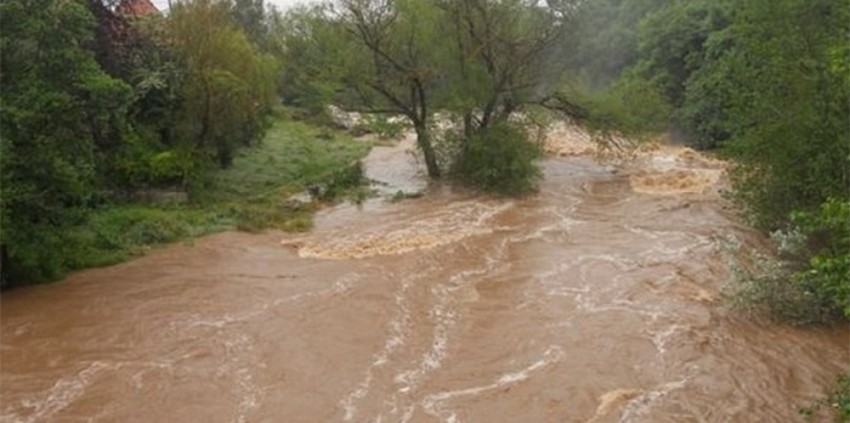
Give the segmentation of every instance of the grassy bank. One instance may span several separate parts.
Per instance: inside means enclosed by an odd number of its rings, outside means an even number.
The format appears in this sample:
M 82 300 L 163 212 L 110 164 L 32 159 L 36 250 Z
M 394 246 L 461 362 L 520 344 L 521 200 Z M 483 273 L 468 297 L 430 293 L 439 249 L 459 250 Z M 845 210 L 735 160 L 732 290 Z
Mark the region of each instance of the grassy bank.
M 54 272 L 46 279 L 56 279 L 68 271 L 117 263 L 139 255 L 155 246 L 231 229 L 254 231 L 273 229 L 288 231 L 302 231 L 310 228 L 314 205 L 293 207 L 286 202 L 291 195 L 303 191 L 309 186 L 321 186 L 323 200 L 330 201 L 350 195 L 358 195 L 362 178 L 358 160 L 369 151 L 369 145 L 354 141 L 343 133 L 317 128 L 303 123 L 279 120 L 274 123 L 260 145 L 242 150 L 229 169 L 215 171 L 190 193 L 188 203 L 127 203 L 110 205 L 92 212 L 82 224 L 68 228 L 66 233 L 56 235 L 64 238 L 62 253 L 58 254 Z

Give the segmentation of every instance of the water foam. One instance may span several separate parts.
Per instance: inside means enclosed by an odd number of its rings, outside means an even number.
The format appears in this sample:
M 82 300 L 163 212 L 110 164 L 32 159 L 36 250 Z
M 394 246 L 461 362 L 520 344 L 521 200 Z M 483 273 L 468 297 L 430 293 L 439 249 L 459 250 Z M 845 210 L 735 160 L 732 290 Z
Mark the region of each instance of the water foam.
M 430 249 L 453 243 L 469 237 L 491 233 L 495 230 L 489 223 L 496 216 L 513 207 L 514 202 L 483 203 L 479 201 L 466 201 L 449 205 L 432 216 L 410 219 L 394 226 L 373 226 L 369 232 L 351 235 L 331 234 L 324 240 L 308 240 L 297 246 L 299 255 L 304 258 L 335 259 L 339 260 L 352 259 L 360 259 L 377 256 L 398 255 L 420 250 Z
M 51 388 L 47 390 L 42 399 L 38 400 L 25 400 L 21 403 L 25 408 L 33 411 L 30 415 L 24 416 L 5 410 L 1 416 L 3 421 L 15 421 L 21 423 L 31 423 L 39 421 L 45 421 L 71 404 L 83 395 L 89 385 L 93 382 L 97 375 L 114 367 L 100 361 L 93 361 L 85 368 L 73 376 L 59 379 Z
M 542 357 L 520 370 L 503 374 L 496 380 L 489 384 L 456 390 L 440 392 L 428 395 L 421 401 L 421 407 L 427 414 L 437 418 L 442 418 L 444 422 L 460 422 L 459 418 L 455 412 L 441 407 L 444 402 L 460 397 L 475 396 L 487 392 L 501 389 L 507 386 L 522 382 L 530 378 L 536 372 L 551 364 L 559 362 L 564 356 L 564 351 L 560 346 L 552 345 L 542 355 Z
M 648 194 L 662 195 L 690 193 L 701 193 L 718 184 L 727 166 L 725 162 L 706 157 L 689 148 L 673 147 L 668 146 L 646 153 L 641 161 L 642 169 L 630 175 L 629 181 L 633 191 Z

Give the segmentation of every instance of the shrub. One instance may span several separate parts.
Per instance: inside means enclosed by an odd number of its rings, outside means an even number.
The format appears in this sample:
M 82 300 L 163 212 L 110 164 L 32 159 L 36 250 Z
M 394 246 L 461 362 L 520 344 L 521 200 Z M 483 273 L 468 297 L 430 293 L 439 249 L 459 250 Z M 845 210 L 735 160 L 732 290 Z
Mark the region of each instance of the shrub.
M 535 161 L 540 155 L 539 147 L 528 140 L 525 130 L 517 125 L 506 122 L 500 122 L 490 127 L 482 129 L 465 141 L 464 147 L 451 169 L 458 180 L 472 187 L 496 194 L 515 196 L 533 191 L 542 175 L 540 168 Z
M 778 243 L 779 260 L 762 259 L 760 268 L 754 272 L 748 272 L 741 278 L 744 283 L 733 299 L 740 306 L 765 309 L 774 315 L 799 324 L 827 323 L 843 317 L 850 318 L 850 200 L 829 199 L 817 212 L 798 212 L 791 215 L 792 226 L 790 230 L 773 232 L 772 236 Z
M 797 230 L 803 233 L 807 241 L 799 259 L 808 261 L 807 266 L 793 275 L 793 282 L 805 293 L 836 313 L 842 313 L 845 317 L 850 318 L 850 200 L 828 199 L 816 213 L 795 213 L 792 218 Z

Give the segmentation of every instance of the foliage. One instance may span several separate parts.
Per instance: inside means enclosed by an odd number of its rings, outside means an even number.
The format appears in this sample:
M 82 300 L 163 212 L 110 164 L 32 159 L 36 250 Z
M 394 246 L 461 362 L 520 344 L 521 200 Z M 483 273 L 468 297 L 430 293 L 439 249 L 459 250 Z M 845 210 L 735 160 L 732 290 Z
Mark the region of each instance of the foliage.
M 697 0 L 665 2 L 630 0 L 608 0 L 583 4 L 578 14 L 589 17 L 589 22 L 607 22 L 603 29 L 590 33 L 579 25 L 577 33 L 590 38 L 577 41 L 577 57 L 582 57 L 583 46 L 609 43 L 611 49 L 620 48 L 631 66 L 620 71 L 618 79 L 599 88 L 599 78 L 590 78 L 592 92 L 575 83 L 558 93 L 550 104 L 596 127 L 630 133 L 662 128 L 666 119 L 693 146 L 718 149 L 735 163 L 730 172 L 734 188 L 732 196 L 757 228 L 774 233 L 785 251 L 779 261 L 763 259 L 743 279 L 739 302 L 770 309 L 797 322 L 823 322 L 847 314 L 850 273 L 850 235 L 847 230 L 850 177 L 850 69 L 850 26 L 850 3 L 825 0 L 750 0 L 742 2 Z M 636 47 L 616 40 L 625 33 L 638 33 Z M 606 64 L 591 62 L 575 68 L 603 70 Z
M 460 154 L 453 166 L 453 173 L 467 185 L 497 194 L 515 196 L 533 191 L 542 174 L 535 161 L 540 155 L 540 147 L 528 141 L 525 129 L 519 125 L 507 122 L 500 122 L 474 134 L 465 144 L 465 148 Z
M 294 122 L 276 121 L 261 144 L 242 151 L 234 160 L 234 166 L 215 173 L 209 179 L 208 184 L 196 193 L 198 202 L 264 202 L 267 197 L 278 198 L 281 190 L 292 192 L 303 190 L 310 184 L 326 182 L 334 171 L 344 167 L 366 154 L 368 145 L 355 142 L 340 132 L 331 140 L 319 139 L 322 130 L 302 123 Z
M 226 166 L 238 148 L 260 139 L 274 96 L 276 64 L 268 55 L 261 54 L 234 23 L 231 12 L 248 6 L 208 0 L 181 2 L 174 7 L 168 17 L 154 16 L 140 20 L 120 16 L 100 1 L 12 0 L 0 4 L 3 24 L 0 28 L 0 171 L 3 194 L 0 198 L 0 250 L 3 262 L 2 285 L 54 279 L 67 270 L 99 263 L 94 257 L 101 254 L 108 263 L 130 248 L 104 242 L 98 228 L 105 228 L 103 234 L 127 234 L 127 246 L 184 236 L 188 233 L 170 224 L 170 217 L 130 210 L 135 206 L 120 204 L 138 191 L 159 187 L 182 190 L 204 179 L 214 158 Z M 138 236 L 116 223 L 123 218 L 131 222 L 155 222 Z M 104 213 L 113 213 L 118 217 L 106 219 Z M 162 235 L 152 228 L 161 224 Z M 90 237 L 83 228 L 94 228 Z
M 228 14 L 228 3 L 212 0 L 196 0 L 190 3 L 177 3 L 170 12 L 168 35 L 177 55 L 187 66 L 187 80 L 183 88 L 179 127 L 182 138 L 191 143 L 192 148 L 210 152 L 222 167 L 229 166 L 238 147 L 249 144 L 260 137 L 264 129 L 264 117 L 269 112 L 275 91 L 274 76 L 276 65 L 271 57 L 260 54 L 243 33 L 231 24 Z
M 846 2 L 785 0 L 780 3 L 754 0 L 741 9 L 732 30 L 736 41 L 736 50 L 724 58 L 729 64 L 737 93 L 732 100 L 729 115 L 735 117 L 732 121 L 733 135 L 726 152 L 741 165 L 733 173 L 737 199 L 744 205 L 756 224 L 763 229 L 776 229 L 788 222 L 793 211 L 814 211 L 830 197 L 847 198 L 850 181 L 850 129 L 845 122 L 850 112 L 850 73 L 840 71 L 840 63 L 846 63 L 848 50 L 846 42 L 850 29 L 841 23 L 850 20 L 850 5 Z
M 280 15 L 273 5 L 267 5 L 264 0 L 228 0 L 229 16 L 232 23 L 242 31 L 253 46 L 263 53 L 279 53 L 281 47 L 275 33 L 280 24 Z
M 637 67 L 657 81 L 674 106 L 681 106 L 685 100 L 684 88 L 693 73 L 707 61 L 705 43 L 712 34 L 728 26 L 729 1 L 692 0 L 673 2 L 651 14 L 639 23 L 639 48 L 641 60 Z
M 1 77 L 0 122 L 2 129 L 0 154 L 3 194 L 0 200 L 0 243 L 8 270 L 18 274 L 33 271 L 35 279 L 49 278 L 56 273 L 51 252 L 62 246 L 61 235 L 55 232 L 66 223 L 80 219 L 80 210 L 98 201 L 97 178 L 106 156 L 103 152 L 122 138 L 125 112 L 131 89 L 124 83 L 109 76 L 99 68 L 92 52 L 83 48 L 92 40 L 93 18 L 80 1 L 56 2 L 10 0 L 0 5 L 3 22 L 0 32 Z
M 302 9 L 291 14 L 287 42 L 288 62 L 298 66 L 288 68 L 288 80 L 298 85 L 290 91 L 298 96 L 293 102 L 305 102 L 314 109 L 324 108 L 330 101 L 348 109 L 404 115 L 412 123 L 418 134 L 418 143 L 424 155 L 429 174 L 436 177 L 440 173 L 433 154 L 430 135 L 427 130 L 431 112 L 431 96 L 441 72 L 434 46 L 438 45 L 439 25 L 438 9 L 430 2 L 415 0 L 401 0 L 387 3 L 371 1 L 341 0 L 336 8 L 328 3 L 309 9 Z
M 563 34 L 563 39 L 560 44 L 567 59 L 566 68 L 569 73 L 585 81 L 590 90 L 602 89 L 612 83 L 629 67 L 635 64 L 641 57 L 638 44 L 639 38 L 639 24 L 648 16 L 670 4 L 670 0 L 596 0 L 580 3 L 573 28 Z
M 837 314 L 842 313 L 845 317 L 850 318 L 850 200 L 828 199 L 821 207 L 820 211 L 816 213 L 799 212 L 794 214 L 792 218 L 797 230 L 805 237 L 806 242 L 805 249 L 799 253 L 799 260 L 808 259 L 808 266 L 794 274 L 792 281 L 807 295 L 812 297 Z
M 262 144 L 242 151 L 229 169 L 215 171 L 208 177 L 206 186 L 200 186 L 191 203 L 184 205 L 147 203 L 105 204 L 60 227 L 44 225 L 28 226 L 19 231 L 27 240 L 8 240 L 16 247 L 14 260 L 4 260 L 4 275 L 14 282 L 39 282 L 53 280 L 72 270 L 117 263 L 144 252 L 160 244 L 199 236 L 231 228 L 252 231 L 274 228 L 290 231 L 306 230 L 311 226 L 310 210 L 291 211 L 281 206 L 288 195 L 305 189 L 312 184 L 326 184 L 334 189 L 324 198 L 333 202 L 332 195 L 345 196 L 354 185 L 362 182 L 350 165 L 365 154 L 368 148 L 339 134 L 334 142 L 317 139 L 319 131 L 302 124 L 278 121 L 272 127 Z
M 774 315 L 799 324 L 817 324 L 828 323 L 840 317 L 850 318 L 850 245 L 850 201 L 831 199 L 822 205 L 818 213 L 795 213 L 792 220 L 793 225 L 788 231 L 775 231 L 773 237 L 777 244 L 779 259 L 759 259 L 759 268 L 741 275 L 742 285 L 735 294 L 735 300 L 740 307 L 764 309 Z
M 580 81 L 566 84 L 560 89 L 551 102 L 547 103 L 548 107 L 566 112 L 566 114 L 595 131 L 604 132 L 614 132 L 634 138 L 639 138 L 648 133 L 659 133 L 667 129 L 672 110 L 667 100 L 656 85 L 634 74 L 624 76 L 606 88 L 592 90 Z
M 720 72 L 723 66 L 716 60 L 726 54 L 730 46 L 725 30 L 729 27 L 733 9 L 731 1 L 688 0 L 667 3 L 661 7 L 651 7 L 650 12 L 636 23 L 638 38 L 637 57 L 630 68 L 621 75 L 621 80 L 645 80 L 661 91 L 666 102 L 674 108 L 668 120 L 686 135 L 690 144 L 704 148 L 713 148 L 729 137 L 726 122 L 725 100 L 729 90 L 725 72 Z
M 406 128 L 403 122 L 388 118 L 384 115 L 378 115 L 374 116 L 370 116 L 368 122 L 368 126 L 371 131 L 377 134 L 380 139 L 391 140 L 400 138 L 403 134 Z

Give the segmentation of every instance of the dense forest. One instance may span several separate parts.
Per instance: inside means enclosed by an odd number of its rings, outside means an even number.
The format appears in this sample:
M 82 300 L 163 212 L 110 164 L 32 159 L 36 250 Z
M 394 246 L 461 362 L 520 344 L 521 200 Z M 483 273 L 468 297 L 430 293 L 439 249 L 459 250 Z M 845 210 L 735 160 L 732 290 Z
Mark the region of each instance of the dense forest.
M 87 227 L 97 213 L 134 202 L 144 190 L 162 189 L 188 193 L 190 209 L 197 206 L 211 174 L 230 165 L 240 149 L 260 143 L 276 108 L 284 104 L 318 120 L 330 103 L 348 110 L 407 117 L 431 177 L 448 176 L 479 188 L 513 196 L 532 190 L 541 174 L 534 161 L 540 155 L 523 126 L 536 122 L 539 115 L 556 113 L 598 129 L 630 134 L 668 131 L 685 143 L 732 160 L 733 198 L 753 225 L 778 239 L 780 267 L 751 277 L 748 294 L 780 305 L 777 311 L 804 320 L 820 321 L 850 314 L 850 43 L 850 2 L 829 0 L 663 1 L 653 0 L 533 1 L 345 1 L 301 6 L 283 15 L 259 0 L 197 0 L 176 2 L 163 14 L 144 1 L 104 2 L 97 0 L 49 1 L 9 0 L 2 3 L 2 110 L 2 245 L 4 285 L 53 280 L 68 270 L 87 265 L 70 260 L 88 236 L 71 228 Z M 457 124 L 439 132 L 437 116 Z M 527 122 L 509 119 L 521 111 Z

